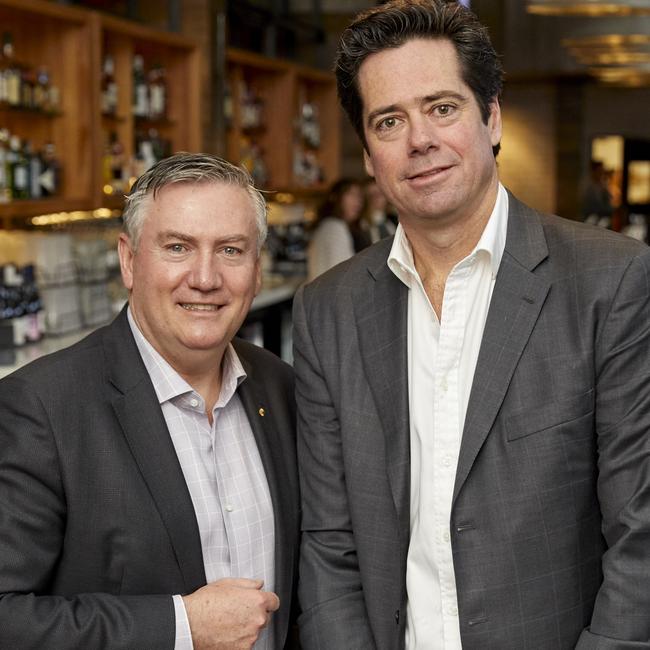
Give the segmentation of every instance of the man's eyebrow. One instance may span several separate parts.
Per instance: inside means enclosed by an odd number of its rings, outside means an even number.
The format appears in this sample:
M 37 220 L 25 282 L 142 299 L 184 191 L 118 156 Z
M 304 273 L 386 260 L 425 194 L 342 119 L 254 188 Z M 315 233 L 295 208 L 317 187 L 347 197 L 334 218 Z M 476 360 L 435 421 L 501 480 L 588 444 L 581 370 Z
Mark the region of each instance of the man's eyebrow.
M 194 242 L 195 238 L 187 234 L 178 231 L 172 230 L 166 230 L 159 233 L 156 239 L 160 242 L 165 241 L 172 239 L 179 240 L 185 242 Z
M 451 90 L 444 90 L 423 97 L 418 100 L 418 104 L 424 104 L 439 101 L 443 99 L 454 99 L 461 102 L 467 101 L 467 96 Z M 374 120 L 379 117 L 399 110 L 399 104 L 392 104 L 387 106 L 377 108 L 369 113 L 367 119 L 367 126 L 371 126 Z
M 159 233 L 156 239 L 160 243 L 171 240 L 173 240 L 190 243 L 197 243 L 197 238 L 182 232 L 173 230 L 166 230 Z M 246 242 L 253 238 L 245 233 L 233 233 L 221 236 L 217 239 L 218 243 L 223 244 Z

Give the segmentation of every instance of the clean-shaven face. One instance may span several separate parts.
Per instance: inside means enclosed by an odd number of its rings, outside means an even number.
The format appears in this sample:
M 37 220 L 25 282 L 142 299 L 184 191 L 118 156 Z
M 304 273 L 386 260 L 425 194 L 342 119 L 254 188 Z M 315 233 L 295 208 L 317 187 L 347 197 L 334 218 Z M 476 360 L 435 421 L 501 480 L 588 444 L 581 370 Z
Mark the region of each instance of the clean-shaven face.
M 367 147 L 365 162 L 368 173 L 374 177 L 385 195 L 397 210 L 401 220 L 460 220 L 479 211 L 490 213 L 496 196 L 497 170 L 492 148 L 501 139 L 501 120 L 498 102 L 493 102 L 487 125 L 483 122 L 479 106 L 471 90 L 462 79 L 460 64 L 453 44 L 447 39 L 418 39 L 408 41 L 400 47 L 387 49 L 369 56 L 361 65 L 358 76 L 359 89 L 363 100 L 363 116 Z
M 145 217 L 138 245 L 135 252 L 127 235 L 121 235 L 119 248 L 123 280 L 130 293 L 129 301 L 133 316 L 144 335 L 157 351 L 177 370 L 193 362 L 213 359 L 220 360 L 224 350 L 241 325 L 260 286 L 260 269 L 257 251 L 258 235 L 253 202 L 246 190 L 240 187 L 216 182 L 171 184 L 161 189 L 154 199 L 149 198 L 143 206 Z

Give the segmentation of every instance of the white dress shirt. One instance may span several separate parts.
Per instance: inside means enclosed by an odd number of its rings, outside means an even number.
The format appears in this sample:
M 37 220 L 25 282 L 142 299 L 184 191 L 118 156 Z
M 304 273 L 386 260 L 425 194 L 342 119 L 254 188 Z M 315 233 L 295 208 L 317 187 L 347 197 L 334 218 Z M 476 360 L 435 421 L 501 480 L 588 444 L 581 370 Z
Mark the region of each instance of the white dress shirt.
M 432 307 L 414 265 L 411 246 L 403 229 L 398 226 L 388 262 L 390 269 L 409 288 L 408 307 L 408 366 L 411 464 L 410 535 L 406 577 L 408 601 L 407 607 L 406 650 L 462 650 L 450 532 L 451 506 L 461 439 L 471 387 L 495 280 L 505 246 L 508 208 L 507 192 L 500 184 L 495 206 L 478 244 L 468 256 L 454 266 L 446 281 L 440 322 Z
M 236 390 L 247 377 L 233 347 L 229 345 L 224 355 L 221 393 L 212 411 L 213 421 L 211 426 L 206 414 L 204 400 L 161 356 L 142 335 L 129 310 L 128 315 L 132 332 L 159 401 L 191 498 L 198 524 L 207 583 L 226 577 L 240 577 L 264 580 L 264 590 L 274 591 L 274 530 L 273 511 L 269 488 L 253 432 Z M 193 646 L 185 607 L 180 595 L 173 595 L 176 618 L 176 650 L 192 650 Z M 271 624 L 262 631 L 255 645 L 255 650 L 273 650 Z

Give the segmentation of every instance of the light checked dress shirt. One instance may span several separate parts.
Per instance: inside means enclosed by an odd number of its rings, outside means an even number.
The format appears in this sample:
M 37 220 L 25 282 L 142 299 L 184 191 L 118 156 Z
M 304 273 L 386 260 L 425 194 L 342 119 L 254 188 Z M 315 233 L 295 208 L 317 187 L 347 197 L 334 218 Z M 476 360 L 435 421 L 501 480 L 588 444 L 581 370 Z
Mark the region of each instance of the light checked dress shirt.
M 203 398 L 170 366 L 142 335 L 129 310 L 128 318 L 136 343 L 154 387 L 186 481 L 198 524 L 207 583 L 226 577 L 240 577 L 264 580 L 264 590 L 274 591 L 274 527 L 272 503 L 265 473 L 251 427 L 236 390 L 247 377 L 233 347 L 229 345 L 224 355 L 221 393 L 212 411 L 213 423 L 209 423 Z M 192 650 L 193 646 L 185 607 L 180 595 L 173 595 L 176 618 L 176 650 Z M 272 619 L 270 625 L 262 631 L 254 647 L 258 650 L 273 650 L 271 629 Z
M 389 268 L 409 288 L 408 305 L 408 371 L 411 463 L 410 538 L 406 572 L 407 596 L 406 650 L 462 650 L 450 532 L 451 506 L 461 439 L 469 397 L 485 324 L 497 273 L 505 247 L 509 196 L 500 184 L 495 206 L 478 244 L 466 258 L 456 264 L 446 280 L 440 321 L 431 305 L 415 267 L 411 246 L 402 227 L 398 226 L 388 262 Z

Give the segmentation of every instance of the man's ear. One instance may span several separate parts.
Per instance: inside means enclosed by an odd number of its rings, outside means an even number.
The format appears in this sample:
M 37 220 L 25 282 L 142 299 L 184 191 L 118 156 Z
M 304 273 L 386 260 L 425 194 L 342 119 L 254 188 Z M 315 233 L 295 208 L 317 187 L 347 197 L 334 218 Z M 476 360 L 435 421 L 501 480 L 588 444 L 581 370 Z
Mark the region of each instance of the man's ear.
M 363 152 L 364 161 L 364 165 L 365 169 L 369 176 L 374 177 L 374 169 L 372 161 L 368 152 L 365 146 Z
M 131 291 L 133 284 L 133 260 L 135 253 L 133 249 L 131 241 L 125 233 L 121 233 L 118 240 L 118 252 L 123 283 L 127 290 Z
M 493 147 L 500 143 L 502 135 L 502 120 L 499 101 L 496 97 L 490 104 L 490 112 L 487 125 L 490 135 L 491 143 Z

